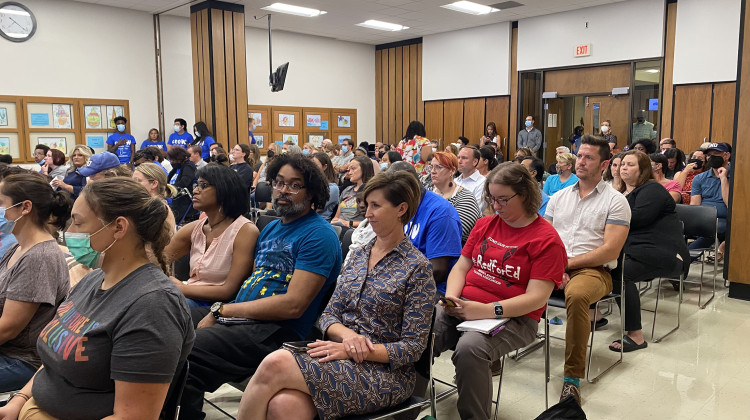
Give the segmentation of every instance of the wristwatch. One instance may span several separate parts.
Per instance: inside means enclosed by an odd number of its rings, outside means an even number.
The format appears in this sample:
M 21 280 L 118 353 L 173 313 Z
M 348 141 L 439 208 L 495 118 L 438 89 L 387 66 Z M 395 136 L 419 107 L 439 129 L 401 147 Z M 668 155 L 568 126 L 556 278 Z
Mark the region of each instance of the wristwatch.
M 497 319 L 501 319 L 503 316 L 503 308 L 500 304 L 499 302 L 495 302 L 493 303 L 494 307 L 495 318 Z
M 224 303 L 222 302 L 216 302 L 211 305 L 210 309 L 210 313 L 217 319 L 221 316 L 222 316 L 221 311 L 223 307 Z

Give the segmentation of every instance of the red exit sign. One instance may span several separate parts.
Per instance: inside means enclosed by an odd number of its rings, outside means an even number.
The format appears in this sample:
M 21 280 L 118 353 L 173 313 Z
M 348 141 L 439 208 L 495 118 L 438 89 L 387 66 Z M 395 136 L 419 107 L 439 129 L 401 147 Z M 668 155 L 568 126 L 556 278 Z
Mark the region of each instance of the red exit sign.
M 591 44 L 587 44 L 583 45 L 580 45 L 575 47 L 575 52 L 574 56 L 577 57 L 581 57 L 590 56 L 592 47 Z

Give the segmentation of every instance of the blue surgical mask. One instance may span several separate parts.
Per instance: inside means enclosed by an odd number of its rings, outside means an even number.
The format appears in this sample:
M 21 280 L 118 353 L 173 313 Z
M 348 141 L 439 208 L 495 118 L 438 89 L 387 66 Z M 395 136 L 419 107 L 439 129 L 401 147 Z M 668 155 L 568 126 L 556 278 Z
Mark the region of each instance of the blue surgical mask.
M 15 207 L 21 204 L 23 202 L 19 202 L 10 207 L 6 208 L 4 207 L 0 207 L 0 234 L 6 235 L 11 234 L 17 222 L 23 215 L 16 220 L 10 221 L 5 218 L 5 214 L 7 209 Z
M 65 243 L 71 253 L 74 257 L 76 261 L 85 266 L 91 268 L 100 268 L 103 258 L 105 252 L 113 246 L 116 240 L 109 245 L 104 251 L 100 252 L 93 249 L 90 244 L 90 238 L 100 232 L 113 222 L 110 222 L 92 234 L 86 233 L 77 233 L 69 232 L 65 234 Z
M 309 155 L 309 150 L 307 149 L 303 149 L 302 152 L 302 154 L 306 156 Z
M 342 146 L 341 149 L 344 153 L 347 153 L 348 151 L 348 147 L 346 146 Z
M 123 124 L 119 124 L 116 126 L 118 131 L 120 132 L 124 132 L 125 130 L 125 125 Z
M 531 127 L 532 125 L 532 121 L 527 121 L 529 120 L 525 121 L 525 126 L 527 127 Z
M 386 170 L 388 167 L 388 163 L 384 162 L 380 164 L 380 169 L 382 170 Z
M 175 132 L 179 132 L 181 128 L 181 126 L 179 125 L 174 125 L 174 127 L 173 127 Z

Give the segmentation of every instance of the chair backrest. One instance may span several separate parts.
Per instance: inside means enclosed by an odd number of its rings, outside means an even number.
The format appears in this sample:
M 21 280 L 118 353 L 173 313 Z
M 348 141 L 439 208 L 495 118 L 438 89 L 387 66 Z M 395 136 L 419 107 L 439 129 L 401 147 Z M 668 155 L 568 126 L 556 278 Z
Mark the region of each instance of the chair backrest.
M 180 402 L 187 379 L 189 371 L 189 363 L 186 359 L 181 367 L 177 372 L 172 381 L 169 388 L 168 393 L 159 418 L 165 420 L 177 420 L 179 416 L 180 406 Z
M 265 203 L 272 201 L 272 194 L 273 188 L 266 182 L 259 182 L 256 186 L 255 193 L 255 198 L 256 202 Z
M 717 208 L 710 206 L 698 206 L 677 204 L 676 209 L 679 219 L 683 222 L 684 234 L 688 237 L 701 237 L 714 238 L 717 233 Z
M 260 215 L 256 223 L 257 228 L 261 231 L 270 223 L 275 220 L 279 219 L 281 218 L 277 216 L 261 215 Z

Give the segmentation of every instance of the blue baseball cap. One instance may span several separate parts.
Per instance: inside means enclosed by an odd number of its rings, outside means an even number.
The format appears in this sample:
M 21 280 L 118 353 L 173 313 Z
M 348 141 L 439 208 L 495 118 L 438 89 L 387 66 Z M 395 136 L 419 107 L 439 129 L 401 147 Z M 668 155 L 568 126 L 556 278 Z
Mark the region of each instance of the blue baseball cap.
M 108 152 L 102 152 L 91 156 L 88 161 L 86 166 L 77 171 L 81 176 L 88 177 L 105 170 L 119 166 L 120 164 L 119 158 L 115 154 Z

